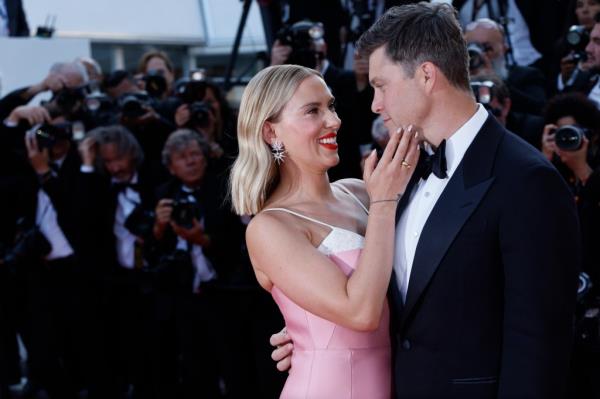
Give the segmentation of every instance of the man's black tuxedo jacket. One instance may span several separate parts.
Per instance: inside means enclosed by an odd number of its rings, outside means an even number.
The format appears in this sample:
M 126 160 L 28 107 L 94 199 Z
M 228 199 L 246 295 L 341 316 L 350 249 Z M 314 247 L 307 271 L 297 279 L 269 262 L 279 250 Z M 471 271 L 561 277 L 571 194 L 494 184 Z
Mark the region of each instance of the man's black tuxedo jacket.
M 534 148 L 503 128 L 489 115 L 433 209 L 424 227 L 416 250 L 405 304 L 402 300 L 393 277 L 390 289 L 392 316 L 391 332 L 394 345 L 394 376 L 396 398 L 550 398 L 563 396 L 568 372 L 577 275 L 580 265 L 580 241 L 574 200 L 558 172 Z M 399 204 L 398 215 L 406 205 L 406 199 Z

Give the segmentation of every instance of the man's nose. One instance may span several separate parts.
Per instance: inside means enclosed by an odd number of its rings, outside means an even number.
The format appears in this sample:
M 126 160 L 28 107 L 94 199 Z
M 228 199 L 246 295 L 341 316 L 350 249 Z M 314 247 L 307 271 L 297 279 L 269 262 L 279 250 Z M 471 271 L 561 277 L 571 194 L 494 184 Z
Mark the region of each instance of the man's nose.
M 381 101 L 377 93 L 374 96 L 371 106 L 371 109 L 373 113 L 379 114 L 381 113 L 383 109 L 382 108 Z

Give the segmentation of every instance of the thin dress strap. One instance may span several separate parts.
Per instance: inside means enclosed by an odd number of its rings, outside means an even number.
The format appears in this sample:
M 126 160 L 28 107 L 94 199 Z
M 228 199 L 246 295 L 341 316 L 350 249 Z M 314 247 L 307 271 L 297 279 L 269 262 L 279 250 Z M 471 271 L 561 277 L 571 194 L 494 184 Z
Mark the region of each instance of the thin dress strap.
M 294 211 L 284 208 L 267 208 L 269 209 L 264 209 L 263 212 L 268 211 L 282 211 L 296 216 L 313 222 L 330 228 L 332 229 L 336 229 L 336 227 L 323 222 L 304 215 Z
M 364 205 L 358 198 L 356 195 L 349 190 L 342 184 L 335 184 L 336 187 L 338 187 L 343 191 L 351 196 L 360 206 L 368 215 L 369 213 L 369 212 L 367 208 Z

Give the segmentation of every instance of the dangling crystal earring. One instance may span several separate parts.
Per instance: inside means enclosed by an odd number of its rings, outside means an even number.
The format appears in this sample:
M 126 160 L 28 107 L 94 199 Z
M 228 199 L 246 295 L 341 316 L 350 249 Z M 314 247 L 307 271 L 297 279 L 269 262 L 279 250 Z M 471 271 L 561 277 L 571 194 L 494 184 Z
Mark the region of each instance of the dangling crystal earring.
M 271 145 L 272 153 L 273 157 L 277 164 L 281 164 L 284 160 L 285 156 L 285 150 L 282 142 L 278 140 L 274 140 Z

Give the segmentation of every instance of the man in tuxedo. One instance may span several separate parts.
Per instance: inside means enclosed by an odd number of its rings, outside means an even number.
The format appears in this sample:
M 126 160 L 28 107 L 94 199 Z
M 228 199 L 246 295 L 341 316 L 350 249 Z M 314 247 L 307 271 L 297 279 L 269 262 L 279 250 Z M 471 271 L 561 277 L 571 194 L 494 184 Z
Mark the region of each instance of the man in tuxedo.
M 71 144 L 68 134 L 69 125 L 62 116 L 52 118 L 45 108 L 36 106 L 21 106 L 13 110 L 2 126 L 2 142 L 15 156 L 10 170 L 21 184 L 13 186 L 13 190 L 6 192 L 7 196 L 21 198 L 20 211 L 16 216 L 23 219 L 22 228 L 29 232 L 38 231 L 38 245 L 30 247 L 28 257 L 20 256 L 15 267 L 16 281 L 21 282 L 18 302 L 23 306 L 19 332 L 24 340 L 28 353 L 29 378 L 34 389 L 44 389 L 52 396 L 69 398 L 75 396 L 83 384 L 82 352 L 85 332 L 82 321 L 81 292 L 80 266 L 76 259 L 79 248 L 76 215 L 73 211 L 75 203 L 69 193 L 76 184 L 76 178 L 79 168 L 79 159 L 76 148 Z M 27 167 L 22 162 L 26 160 L 30 161 Z M 49 135 L 45 140 L 41 138 L 44 134 Z
M 99 337 L 98 348 L 105 352 L 96 355 L 102 362 L 100 388 L 106 392 L 103 397 L 115 397 L 133 387 L 134 395 L 145 397 L 155 390 L 156 379 L 150 377 L 152 359 L 158 349 L 151 345 L 153 318 L 154 287 L 145 270 L 149 267 L 146 242 L 151 234 L 153 219 L 151 209 L 155 180 L 141 169 L 144 155 L 140 145 L 131 132 L 119 124 L 92 129 L 79 147 L 82 162 L 80 180 L 75 194 L 84 227 L 80 233 L 82 241 L 96 244 L 85 261 L 90 269 L 96 270 L 101 293 L 106 293 L 105 302 L 97 304 L 98 328 L 104 335 Z
M 469 82 L 466 46 L 453 10 L 448 5 L 419 3 L 390 9 L 359 40 L 359 50 L 369 57 L 369 76 L 375 91 L 372 109 L 382 115 L 389 130 L 412 124 L 424 139 L 424 150 L 407 191 L 398 204 L 394 272 L 391 280 L 389 300 L 392 318 L 390 331 L 394 348 L 394 382 L 396 398 L 561 398 L 565 392 L 569 362 L 577 277 L 580 260 L 580 244 L 575 206 L 567 187 L 555 169 L 532 147 L 503 128 L 483 107 L 474 101 Z

